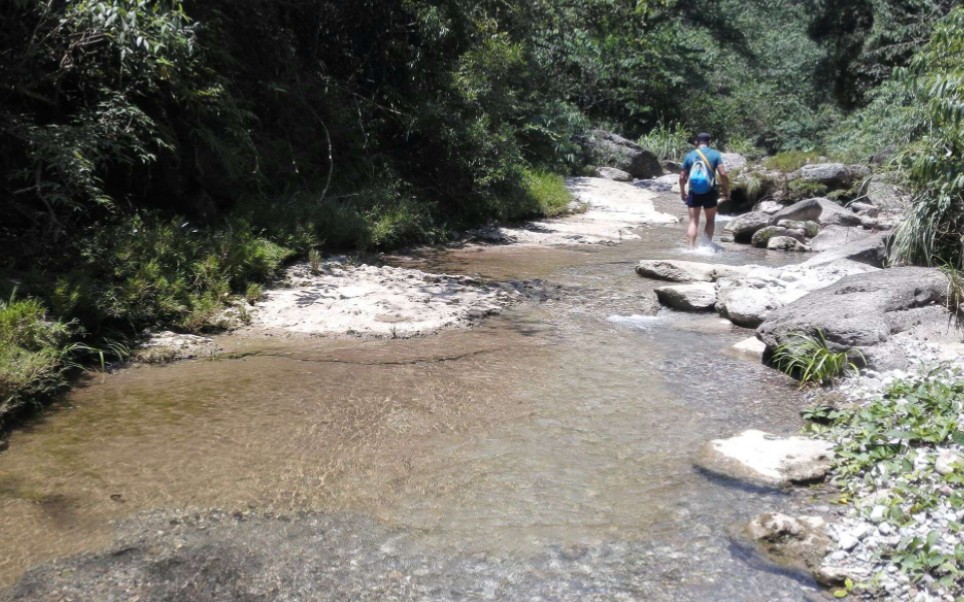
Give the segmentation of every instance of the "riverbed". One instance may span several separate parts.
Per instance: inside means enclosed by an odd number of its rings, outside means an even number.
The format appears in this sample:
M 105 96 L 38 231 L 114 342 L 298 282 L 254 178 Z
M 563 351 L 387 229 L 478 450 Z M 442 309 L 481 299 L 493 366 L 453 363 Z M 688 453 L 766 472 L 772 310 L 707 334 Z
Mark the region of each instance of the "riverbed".
M 739 527 L 758 512 L 809 504 L 806 494 L 750 488 L 704 474 L 693 463 L 704 442 L 754 427 L 785 433 L 798 431 L 803 400 L 794 382 L 729 349 L 753 333 L 710 315 L 679 314 L 659 309 L 651 283 L 632 271 L 640 259 L 676 258 L 721 263 L 779 265 L 793 258 L 743 245 L 726 245 L 711 258 L 684 250 L 684 223 L 642 225 L 621 243 L 554 246 L 504 244 L 421 250 L 384 259 L 390 265 L 512 284 L 533 292 L 515 305 L 474 325 L 428 336 L 394 339 L 223 335 L 217 342 L 226 351 L 214 359 L 135 367 L 88 378 L 41 420 L 12 434 L 9 450 L 0 455 L 0 581 L 11 599 L 98 599 L 122 591 L 125 598 L 347 600 L 805 600 L 819 589 L 807 577 L 769 564 L 754 555 L 739 537 Z M 660 197 L 656 208 L 682 216 L 678 199 Z

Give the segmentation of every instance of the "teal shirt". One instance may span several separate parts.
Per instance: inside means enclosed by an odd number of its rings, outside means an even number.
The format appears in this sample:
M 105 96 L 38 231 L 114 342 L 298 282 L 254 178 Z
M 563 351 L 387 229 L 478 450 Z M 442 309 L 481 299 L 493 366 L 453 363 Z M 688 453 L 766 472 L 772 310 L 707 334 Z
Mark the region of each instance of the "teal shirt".
M 723 165 L 723 159 L 721 154 L 717 151 L 709 147 L 705 147 L 700 149 L 710 163 L 710 167 L 714 176 L 714 187 L 718 189 L 718 180 L 715 176 L 719 167 Z M 694 163 L 703 159 L 694 150 L 687 154 L 681 167 L 682 171 L 688 174 Z

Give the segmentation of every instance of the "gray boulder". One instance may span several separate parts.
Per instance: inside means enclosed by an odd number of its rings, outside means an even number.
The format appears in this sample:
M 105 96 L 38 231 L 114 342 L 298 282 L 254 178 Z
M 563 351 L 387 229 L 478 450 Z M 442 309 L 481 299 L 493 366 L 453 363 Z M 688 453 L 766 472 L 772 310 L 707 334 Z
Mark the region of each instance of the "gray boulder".
M 839 248 L 845 245 L 865 239 L 873 234 L 871 232 L 859 227 L 850 227 L 833 225 L 822 228 L 820 232 L 810 240 L 811 249 L 816 252 L 821 252 Z
M 850 226 L 857 226 L 861 224 L 860 216 L 826 198 L 813 198 L 797 202 L 775 213 L 771 218 L 771 224 L 778 224 L 781 220 L 804 221 L 815 221 L 821 226 L 835 225 Z
M 948 328 L 950 314 L 944 306 L 948 288 L 948 278 L 937 269 L 910 267 L 902 267 L 848 276 L 832 285 L 812 292 L 784 306 L 771 311 L 758 329 L 758 335 L 771 351 L 795 335 L 823 336 L 831 352 L 847 351 L 853 361 L 862 362 L 875 369 L 905 368 L 906 358 L 900 347 L 898 334 L 915 332 L 940 333 L 942 328 Z
M 805 165 L 791 175 L 791 179 L 797 179 L 823 185 L 832 190 L 850 187 L 857 179 L 867 173 L 866 167 L 858 166 L 849 166 L 839 163 L 822 163 L 818 164 Z
M 728 266 L 678 260 L 643 260 L 638 263 L 635 272 L 643 277 L 674 282 L 713 282 L 722 277 L 739 277 L 747 268 L 740 266 Z
M 633 185 L 637 187 L 656 192 L 672 192 L 675 188 L 678 192 L 679 176 L 674 174 L 666 175 L 644 180 L 637 180 Z
M 587 140 L 586 144 L 593 163 L 617 168 L 628 173 L 634 178 L 645 179 L 653 178 L 663 174 L 663 170 L 656 156 L 635 143 L 616 134 L 603 130 L 593 130 Z
M 595 176 L 598 177 L 621 182 L 632 182 L 633 178 L 629 173 L 613 167 L 598 167 L 595 171 Z
M 747 534 L 777 564 L 807 571 L 819 571 L 823 560 L 833 546 L 827 532 L 826 522 L 820 516 L 807 516 L 793 517 L 776 513 L 764 513 L 751 520 L 746 529 Z
M 811 249 L 800 240 L 790 236 L 775 236 L 777 237 L 770 238 L 766 247 L 768 250 L 772 250 L 796 252 L 807 252 Z
M 724 233 L 732 237 L 733 241 L 740 243 L 750 243 L 754 234 L 771 223 L 771 215 L 763 212 L 750 212 L 745 214 L 740 215 L 726 223 L 724 227 Z
M 804 266 L 816 266 L 830 264 L 844 259 L 866 264 L 879 268 L 885 267 L 888 257 L 888 244 L 891 234 L 884 232 L 862 235 L 846 243 L 844 236 L 837 232 L 836 243 L 831 245 L 829 239 L 819 240 L 823 233 L 811 241 L 811 250 L 823 249 L 819 254 L 804 262 Z
M 794 265 L 778 268 L 751 266 L 742 278 L 723 278 L 717 284 L 717 301 L 716 308 L 720 315 L 738 325 L 749 328 L 757 328 L 771 312 L 806 295 L 815 290 L 831 285 L 844 276 L 872 271 L 876 269 L 864 264 L 847 261 L 840 261 L 833 264 L 813 267 Z
M 659 302 L 663 305 L 681 311 L 696 312 L 713 310 L 716 302 L 716 286 L 711 283 L 698 282 L 698 283 L 671 285 L 655 289 Z
M 747 159 L 742 155 L 738 153 L 725 152 L 721 154 L 723 161 L 723 165 L 727 171 L 734 170 L 742 168 L 747 165 Z
M 818 235 L 821 228 L 819 223 L 811 220 L 806 221 L 784 220 L 779 221 L 776 225 L 790 230 L 798 230 L 803 231 L 806 237 L 812 238 Z
M 867 180 L 862 187 L 861 192 L 862 200 L 876 207 L 883 213 L 902 214 L 910 204 L 910 195 L 890 176 L 886 174 L 877 174 Z
M 776 213 L 784 208 L 784 205 L 776 201 L 767 199 L 758 202 L 754 208 L 754 211 L 763 212 L 771 215 Z
M 801 230 L 792 230 L 782 226 L 768 226 L 759 230 L 752 236 L 751 241 L 752 246 L 760 248 L 767 248 L 770 240 L 777 237 L 791 237 L 801 242 L 805 242 L 805 233 Z

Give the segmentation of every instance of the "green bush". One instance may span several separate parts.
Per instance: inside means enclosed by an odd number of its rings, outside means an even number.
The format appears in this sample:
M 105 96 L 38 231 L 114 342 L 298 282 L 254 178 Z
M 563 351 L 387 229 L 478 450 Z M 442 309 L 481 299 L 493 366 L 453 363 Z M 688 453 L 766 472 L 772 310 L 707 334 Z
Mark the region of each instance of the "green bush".
M 904 154 L 903 163 L 914 198 L 909 213 L 896 230 L 891 258 L 898 263 L 916 263 L 928 265 L 947 264 L 957 267 L 964 265 L 964 163 L 961 159 L 964 154 L 964 8 L 957 8 L 938 26 L 927 45 L 913 60 L 905 76 L 924 114 L 924 136 Z
M 573 198 L 566 185 L 565 180 L 562 176 L 548 172 L 533 170 L 526 170 L 524 177 L 524 186 L 525 192 L 535 203 L 538 215 L 546 217 L 553 217 L 566 212 Z
M 638 144 L 655 155 L 660 161 L 667 160 L 681 160 L 692 147 L 690 143 L 691 134 L 684 129 L 679 123 L 669 127 L 661 123 L 638 140 Z
M 64 371 L 68 365 L 66 345 L 71 335 L 70 327 L 62 323 L 48 320 L 46 311 L 38 300 L 29 298 L 17 300 L 11 296 L 8 301 L 0 300 L 0 425 L 6 416 L 28 402 L 40 401 L 65 387 Z

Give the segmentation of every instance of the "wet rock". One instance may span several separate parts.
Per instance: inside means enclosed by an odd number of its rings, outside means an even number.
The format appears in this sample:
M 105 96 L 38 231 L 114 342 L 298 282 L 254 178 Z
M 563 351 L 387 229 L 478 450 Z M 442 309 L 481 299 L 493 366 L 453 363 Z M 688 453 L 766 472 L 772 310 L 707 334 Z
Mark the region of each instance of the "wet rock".
M 805 241 L 805 234 L 800 230 L 792 230 L 782 226 L 768 226 L 759 230 L 752 236 L 751 241 L 752 246 L 760 248 L 767 248 L 770 240 L 777 237 L 788 237 L 793 238 L 801 242 Z
M 712 310 L 716 302 L 716 286 L 711 283 L 698 282 L 698 283 L 665 286 L 654 289 L 661 304 L 676 310 L 695 312 Z
M 719 265 L 677 260 L 641 260 L 636 268 L 636 273 L 643 277 L 676 282 L 712 282 L 723 277 L 737 277 L 745 271 L 743 267 Z
M 836 225 L 845 226 L 861 226 L 861 218 L 851 211 L 826 198 L 813 198 L 797 202 L 779 211 L 772 216 L 771 223 L 777 224 L 782 220 L 805 221 L 815 221 L 822 226 Z
M 760 340 L 756 336 L 750 337 L 733 345 L 732 349 L 737 352 L 754 358 L 762 360 L 764 353 L 766 349 L 766 345 Z
M 833 443 L 826 441 L 797 436 L 783 437 L 756 430 L 747 430 L 731 438 L 710 441 L 703 449 L 699 462 L 700 466 L 712 472 L 742 480 L 777 487 L 798 483 L 807 483 L 822 480 L 830 470 L 833 459 Z
M 181 360 L 213 357 L 221 350 L 213 338 L 187 334 L 180 334 L 168 331 L 162 331 L 151 335 L 134 353 L 134 359 L 141 362 L 152 363 L 161 363 Z
M 830 540 L 827 536 L 825 523 L 821 518 L 808 516 L 794 517 L 783 514 L 769 512 L 753 518 L 747 526 L 747 534 L 777 563 L 805 570 L 813 570 L 819 568 L 822 560 L 830 546 Z
M 829 240 L 819 240 L 819 236 L 811 241 L 811 248 L 819 248 L 824 250 L 803 264 L 809 266 L 816 266 L 829 264 L 841 260 L 855 261 L 879 268 L 885 267 L 888 257 L 888 245 L 891 235 L 885 231 L 860 237 L 850 242 L 841 242 L 849 233 L 842 236 L 831 236 Z M 829 243 L 833 240 L 837 240 L 838 244 L 829 247 Z
M 780 308 L 771 311 L 758 329 L 758 335 L 771 350 L 798 333 L 815 336 L 820 332 L 832 352 L 847 351 L 855 361 L 862 362 L 875 369 L 903 368 L 907 358 L 901 350 L 899 334 L 937 336 L 948 329 L 949 313 L 943 306 L 947 292 L 947 278 L 938 269 L 903 267 L 846 276 L 832 285 L 812 292 Z
M 595 176 L 598 177 L 621 182 L 632 182 L 633 178 L 630 174 L 622 170 L 612 167 L 598 167 L 595 171 Z
M 777 236 L 768 240 L 766 248 L 769 250 L 774 250 L 796 252 L 807 252 L 810 250 L 808 246 L 793 236 Z
M 847 275 L 862 273 L 876 269 L 866 265 L 848 261 L 840 261 L 832 264 L 817 266 L 796 265 L 779 268 L 750 266 L 742 278 L 721 278 L 717 284 L 717 309 L 720 315 L 743 327 L 752 328 L 758 327 L 772 311 L 796 300 L 813 291 L 830 285 Z
M 658 159 L 653 153 L 644 149 L 637 144 L 614 133 L 603 130 L 593 130 L 585 142 L 589 153 L 595 163 L 619 169 L 628 173 L 634 178 L 645 179 L 652 178 L 662 175 L 663 171 Z
M 741 215 L 726 223 L 724 227 L 724 233 L 730 235 L 735 242 L 742 243 L 747 243 L 751 242 L 752 236 L 759 230 L 771 224 L 771 215 L 767 213 L 755 211 Z

